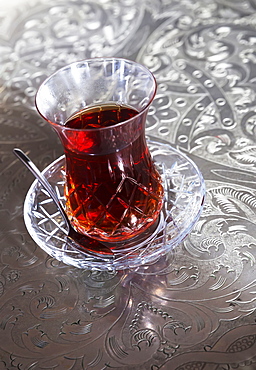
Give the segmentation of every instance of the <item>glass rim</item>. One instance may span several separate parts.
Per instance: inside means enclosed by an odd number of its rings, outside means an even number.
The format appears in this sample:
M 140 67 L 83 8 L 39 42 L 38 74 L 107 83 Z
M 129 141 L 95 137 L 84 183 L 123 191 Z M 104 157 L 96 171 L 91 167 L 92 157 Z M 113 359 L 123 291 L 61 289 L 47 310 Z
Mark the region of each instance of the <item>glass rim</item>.
M 57 127 L 60 127 L 66 130 L 81 132 L 89 131 L 90 132 L 95 132 L 104 130 L 108 130 L 122 126 L 127 123 L 135 119 L 145 113 L 151 104 L 155 97 L 157 89 L 157 84 L 156 79 L 153 73 L 145 66 L 135 61 L 124 58 L 116 57 L 98 57 L 96 58 L 90 58 L 84 59 L 70 63 L 60 68 L 48 76 L 40 85 L 36 93 L 35 98 L 35 106 L 37 111 L 44 120 Z M 154 91 L 152 96 L 149 101 L 141 111 L 133 117 L 129 119 L 123 121 L 116 124 L 111 125 L 107 127 L 91 128 L 86 129 L 80 128 L 71 128 L 61 124 L 52 121 L 47 119 L 45 115 L 41 113 L 40 109 L 38 107 L 38 95 L 42 87 L 51 79 L 60 72 L 64 70 L 69 67 L 85 63 L 86 62 L 114 61 L 114 60 L 118 61 L 122 61 L 128 64 L 131 64 L 139 66 L 142 69 L 149 75 L 152 77 L 154 87 Z M 88 108 L 94 105 L 89 105 L 84 108 Z

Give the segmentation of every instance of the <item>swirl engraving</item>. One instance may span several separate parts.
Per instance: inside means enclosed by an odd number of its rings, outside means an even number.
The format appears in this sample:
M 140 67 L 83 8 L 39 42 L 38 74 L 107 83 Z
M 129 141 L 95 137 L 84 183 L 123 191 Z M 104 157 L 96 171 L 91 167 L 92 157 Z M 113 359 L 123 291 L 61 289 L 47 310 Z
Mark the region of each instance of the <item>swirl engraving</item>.
M 57 369 L 196 370 L 256 368 L 255 289 L 256 243 L 255 233 L 256 211 L 255 191 L 256 157 L 255 143 L 256 123 L 255 116 L 256 98 L 255 79 L 256 47 L 255 0 L 180 1 L 90 0 L 57 1 L 25 0 L 18 5 L 3 3 L 1 8 L 0 43 L 0 184 L 0 369 Z M 14 146 L 20 146 L 34 159 L 42 170 L 62 154 L 60 145 L 48 126 L 34 111 L 34 99 L 38 86 L 48 75 L 69 62 L 92 57 L 114 55 L 136 60 L 149 67 L 157 79 L 158 91 L 148 116 L 147 133 L 167 141 L 193 159 L 203 173 L 207 188 L 206 203 L 201 217 L 187 238 L 168 254 L 158 256 L 156 261 L 139 266 L 132 270 L 110 271 L 82 270 L 67 265 L 48 255 L 33 242 L 25 228 L 23 218 L 23 202 L 33 179 L 15 160 L 11 153 Z M 45 219 L 38 214 L 43 225 Z

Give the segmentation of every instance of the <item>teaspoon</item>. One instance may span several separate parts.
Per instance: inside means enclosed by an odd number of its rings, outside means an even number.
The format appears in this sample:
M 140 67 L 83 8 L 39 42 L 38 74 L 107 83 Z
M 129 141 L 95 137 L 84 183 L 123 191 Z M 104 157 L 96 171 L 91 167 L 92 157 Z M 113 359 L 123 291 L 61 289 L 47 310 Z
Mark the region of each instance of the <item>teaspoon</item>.
M 110 248 L 104 244 L 97 240 L 90 237 L 77 232 L 72 226 L 64 209 L 54 189 L 51 185 L 47 179 L 30 159 L 22 150 L 18 148 L 14 148 L 13 151 L 14 153 L 30 171 L 36 178 L 47 192 L 56 205 L 67 227 L 68 231 L 67 237 L 79 247 L 84 251 L 96 257 L 101 257 L 98 255 L 92 253 L 100 253 L 102 258 L 114 258 L 114 254 Z

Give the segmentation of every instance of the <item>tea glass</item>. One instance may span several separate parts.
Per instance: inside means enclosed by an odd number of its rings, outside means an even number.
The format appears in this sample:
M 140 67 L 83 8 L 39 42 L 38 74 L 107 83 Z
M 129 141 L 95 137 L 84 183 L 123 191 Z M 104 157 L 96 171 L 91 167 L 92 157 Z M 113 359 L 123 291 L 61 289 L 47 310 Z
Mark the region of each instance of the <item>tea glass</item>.
M 154 77 L 148 69 L 136 62 L 118 58 L 96 58 L 73 63 L 62 68 L 45 80 L 38 90 L 36 97 L 36 106 L 38 111 L 45 120 L 49 122 L 58 135 L 63 146 L 65 157 L 65 184 L 66 212 L 72 224 L 77 231 L 99 240 L 113 243 L 126 241 L 139 235 L 153 227 L 157 222 L 163 203 L 163 188 L 161 178 L 152 160 L 145 137 L 145 123 L 147 114 L 156 92 L 156 82 Z M 96 116 L 96 123 L 89 124 L 88 116 Z M 128 114 L 122 117 L 123 111 Z

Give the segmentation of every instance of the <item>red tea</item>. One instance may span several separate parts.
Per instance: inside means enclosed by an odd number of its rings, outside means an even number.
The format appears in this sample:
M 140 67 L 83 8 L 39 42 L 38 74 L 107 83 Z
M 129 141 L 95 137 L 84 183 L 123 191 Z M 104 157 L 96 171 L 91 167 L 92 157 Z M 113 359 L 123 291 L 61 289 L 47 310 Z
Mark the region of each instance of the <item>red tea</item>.
M 146 229 L 156 221 L 162 205 L 163 190 L 160 177 L 153 163 L 145 140 L 144 123 L 139 123 L 137 133 L 130 129 L 126 132 L 124 128 L 120 126 L 120 135 L 115 135 L 115 129 L 111 132 L 111 126 L 115 127 L 121 122 L 126 121 L 137 116 L 139 112 L 129 107 L 110 104 L 84 110 L 72 116 L 66 123 L 65 128 L 70 128 L 66 134 L 65 150 L 66 162 L 66 182 L 65 191 L 67 212 L 75 228 L 81 232 L 102 240 L 113 241 L 121 241 L 137 235 Z M 131 135 L 135 140 L 128 140 Z M 99 132 L 101 128 L 103 130 L 100 137 Z

